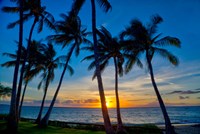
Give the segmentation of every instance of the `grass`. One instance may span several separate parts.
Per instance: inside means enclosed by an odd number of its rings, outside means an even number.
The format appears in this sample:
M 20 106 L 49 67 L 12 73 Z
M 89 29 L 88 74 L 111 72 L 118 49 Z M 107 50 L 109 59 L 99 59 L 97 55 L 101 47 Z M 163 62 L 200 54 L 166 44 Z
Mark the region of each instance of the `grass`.
M 79 129 L 65 128 L 50 126 L 46 127 L 48 128 L 42 129 L 37 127 L 37 125 L 29 122 L 20 122 L 18 130 L 18 134 L 105 134 L 105 132 L 101 131 L 84 130 Z M 3 134 L 9 134 L 7 133 L 6 133 L 5 128 L 6 130 L 6 122 L 4 121 L 0 121 L 0 133 Z
M 69 128 L 54 126 L 50 126 L 50 125 L 46 128 L 39 128 L 38 129 L 37 124 L 33 124 L 32 122 L 25 120 L 27 121 L 20 121 L 18 130 L 18 134 L 105 134 L 105 132 L 98 129 L 92 125 L 84 126 L 77 126 Z M 147 125 L 137 126 L 128 126 L 124 128 L 127 130 L 128 134 L 161 134 L 162 132 L 157 126 L 148 124 Z M 10 134 L 4 130 L 6 130 L 6 121 L 4 120 L 0 120 L 0 134 Z M 116 126 L 113 127 L 116 128 Z
M 46 128 L 42 128 L 42 129 L 37 127 L 37 125 L 30 122 L 24 121 L 22 121 L 19 123 L 18 134 L 105 134 L 105 132 L 103 131 L 94 131 L 90 129 L 86 128 L 85 129 L 83 128 L 65 128 L 61 127 L 49 126 Z M 162 134 L 162 131 L 159 129 L 154 125 L 144 125 L 142 126 L 126 127 L 128 134 Z M 6 121 L 0 121 L 0 134 L 9 134 L 9 133 L 5 131 L 6 127 Z

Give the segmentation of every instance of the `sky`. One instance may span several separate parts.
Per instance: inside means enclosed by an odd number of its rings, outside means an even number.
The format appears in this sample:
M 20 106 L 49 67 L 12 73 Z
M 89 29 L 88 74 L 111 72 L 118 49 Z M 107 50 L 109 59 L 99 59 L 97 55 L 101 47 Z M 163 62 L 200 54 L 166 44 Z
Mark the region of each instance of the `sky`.
M 113 9 L 107 13 L 104 13 L 97 4 L 97 27 L 104 26 L 110 31 L 113 37 L 118 36 L 120 32 L 129 26 L 131 20 L 136 18 L 140 20 L 145 24 L 148 23 L 152 15 L 159 14 L 164 20 L 158 27 L 158 33 L 162 33 L 162 36 L 171 36 L 179 38 L 181 42 L 181 48 L 168 48 L 172 53 L 178 57 L 180 62 L 179 66 L 175 67 L 169 64 L 166 60 L 155 56 L 152 62 L 156 81 L 160 92 L 166 105 L 169 106 L 193 106 L 200 105 L 200 41 L 200 13 L 200 0 L 165 0 L 110 0 Z M 95 108 L 100 107 L 99 94 L 96 80 L 92 80 L 93 71 L 88 71 L 87 68 L 90 62 L 89 61 L 81 62 L 82 58 L 90 54 L 84 51 L 77 58 L 73 56 L 69 64 L 75 69 L 75 73 L 72 77 L 66 72 L 55 106 L 68 107 L 82 107 Z M 130 73 L 119 78 L 119 91 L 121 107 L 154 107 L 159 105 L 153 89 L 146 66 L 142 70 L 135 65 Z M 0 28 L 0 64 L 1 64 L 11 59 L 2 55 L 3 52 L 7 52 L 14 53 L 17 48 L 15 41 L 18 41 L 18 27 L 11 29 L 6 28 L 9 23 L 19 19 L 18 14 L 8 14 L 0 11 L 0 19 L 1 23 Z M 114 70 L 113 63 L 112 60 L 102 75 L 108 108 L 115 107 L 114 76 Z M 49 1 L 43 0 L 41 5 L 45 5 L 47 11 L 54 15 L 56 20 L 60 20 L 60 13 L 67 13 L 70 9 L 72 2 L 71 0 L 47 0 Z M 43 90 L 38 90 L 37 86 L 41 78 L 39 75 L 29 83 L 25 98 L 24 105 L 39 106 L 43 95 Z M 87 0 L 79 15 L 82 21 L 82 25 L 86 26 L 89 32 L 91 30 L 91 6 L 88 0 Z M 12 87 L 13 72 L 14 72 L 13 68 L 6 68 L 0 67 L 0 84 L 7 86 Z M 56 89 L 62 69 L 55 70 L 56 77 L 50 85 L 45 106 L 49 105 Z M 47 36 L 55 33 L 45 28 L 39 35 L 35 29 L 33 35 L 33 39 L 45 41 L 46 36 Z M 33 20 L 24 23 L 24 40 L 28 38 L 29 31 Z M 66 53 L 68 49 L 63 49 L 58 45 L 54 44 L 58 55 L 62 55 Z M 4 6 L 13 6 L 15 5 L 8 0 L 0 0 L 0 9 Z M 10 98 L 0 99 L 0 104 L 9 104 Z M 141 57 L 142 62 L 145 64 L 145 59 Z

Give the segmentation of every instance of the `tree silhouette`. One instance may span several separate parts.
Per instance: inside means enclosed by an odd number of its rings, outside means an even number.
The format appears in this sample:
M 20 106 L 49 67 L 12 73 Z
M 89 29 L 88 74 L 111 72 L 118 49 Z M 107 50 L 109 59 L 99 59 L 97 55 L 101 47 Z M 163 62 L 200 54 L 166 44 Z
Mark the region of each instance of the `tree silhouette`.
M 117 121 L 117 133 L 126 133 L 125 129 L 123 127 L 120 110 L 120 102 L 118 92 L 118 75 L 122 76 L 123 74 L 123 68 L 122 66 L 124 62 L 124 58 L 121 52 L 122 46 L 119 41 L 118 38 L 113 38 L 111 34 L 106 28 L 102 26 L 99 31 L 97 29 L 98 41 L 99 58 L 98 60 L 100 64 L 101 73 L 103 72 L 108 65 L 109 61 L 109 60 L 113 60 L 115 69 L 115 87 L 116 103 Z M 94 54 L 91 55 L 86 57 L 82 60 L 93 60 L 90 65 L 89 64 L 88 70 L 94 69 L 95 67 L 95 65 Z M 88 47 L 84 47 L 83 49 L 90 50 L 93 54 L 94 50 L 94 47 L 92 46 Z M 93 79 L 96 77 L 96 69 L 94 72 Z
M 170 121 L 170 119 L 167 113 L 167 111 L 163 101 L 156 84 L 154 77 L 153 69 L 151 61 L 152 61 L 154 55 L 157 54 L 166 59 L 171 63 L 174 65 L 178 65 L 178 60 L 175 56 L 165 49 L 163 47 L 167 46 L 171 46 L 180 47 L 180 42 L 178 38 L 167 36 L 162 38 L 158 38 L 162 35 L 161 34 L 155 35 L 157 31 L 157 25 L 161 23 L 164 20 L 158 15 L 156 15 L 151 18 L 151 22 L 146 26 L 143 25 L 141 21 L 137 20 L 136 19 L 132 21 L 130 26 L 123 32 L 122 31 L 121 37 L 127 39 L 127 42 L 129 42 L 129 46 L 128 44 L 126 48 L 126 53 L 131 54 L 136 54 L 145 53 L 145 55 L 147 62 L 148 67 L 151 78 L 152 83 L 161 108 L 165 121 L 166 130 L 166 134 L 170 134 L 175 133 Z
M 92 31 L 93 35 L 94 51 L 95 60 L 96 72 L 98 86 L 100 98 L 101 104 L 102 114 L 103 116 L 105 129 L 107 134 L 111 134 L 115 133 L 112 127 L 109 116 L 108 111 L 106 104 L 106 101 L 104 92 L 103 83 L 102 81 L 100 67 L 98 59 L 99 55 L 99 53 L 97 45 L 96 22 L 96 7 L 95 0 L 91 0 L 92 14 Z M 77 15 L 83 4 L 84 4 L 85 0 L 75 0 L 72 7 L 73 10 L 69 13 Z M 101 8 L 103 8 L 105 12 L 108 12 L 111 8 L 111 6 L 108 0 L 97 0 L 97 1 Z
M 41 32 L 43 28 L 43 24 L 46 24 L 49 28 L 54 29 L 54 24 L 53 26 L 54 19 L 52 15 L 46 11 L 44 5 L 42 8 L 41 4 L 41 0 L 26 0 L 28 1 L 23 1 L 23 10 L 27 12 L 27 13 L 23 15 L 23 22 L 27 21 L 28 20 L 33 17 L 34 19 L 33 23 L 30 30 L 27 47 L 27 52 L 26 50 L 24 61 L 21 68 L 21 72 L 19 82 L 17 95 L 16 102 L 16 111 L 18 114 L 18 108 L 20 99 L 22 84 L 24 73 L 25 65 L 29 54 L 31 41 L 32 39 L 33 30 L 34 30 L 36 24 L 38 23 L 38 32 Z M 5 12 L 19 12 L 19 8 L 17 7 L 3 7 L 2 11 L 3 10 Z M 16 25 L 20 23 L 20 20 L 18 20 L 14 22 L 9 24 L 8 27 L 8 28 L 12 28 L 16 26 Z
M 69 49 L 65 59 L 65 65 L 60 78 L 59 83 L 53 98 L 51 102 L 50 106 L 47 112 L 44 117 L 39 124 L 39 127 L 46 127 L 48 124 L 49 118 L 58 94 L 63 81 L 64 75 L 68 66 L 69 61 L 74 51 L 75 51 L 75 55 L 78 56 L 80 49 L 80 45 L 83 43 L 88 43 L 89 41 L 85 38 L 87 35 L 86 28 L 82 28 L 81 21 L 79 17 L 77 16 L 72 16 L 70 17 L 64 14 L 61 14 L 61 16 L 63 20 L 56 22 L 55 25 L 57 32 L 57 34 L 48 36 L 48 39 L 54 41 L 55 43 L 62 44 L 62 47 L 68 47 Z
M 44 106 L 45 100 L 47 93 L 50 82 L 52 82 L 54 78 L 55 75 L 54 70 L 58 68 L 59 67 L 64 66 L 64 63 L 62 63 L 60 57 L 55 58 L 56 54 L 56 51 L 54 49 L 52 44 L 50 43 L 46 44 L 48 45 L 43 44 L 41 51 L 41 52 L 43 55 L 35 62 L 39 62 L 40 66 L 44 67 L 43 68 L 43 71 L 41 75 L 42 79 L 39 84 L 38 87 L 39 90 L 43 84 L 44 88 L 44 93 L 40 109 L 38 116 L 35 122 L 39 124 L 40 120 L 41 120 L 43 108 Z M 69 66 L 68 65 L 68 69 L 72 71 L 70 72 L 73 72 L 73 69 Z M 32 70 L 29 72 L 33 71 L 34 72 L 36 70 Z M 64 57 L 62 56 L 61 56 L 62 58 Z

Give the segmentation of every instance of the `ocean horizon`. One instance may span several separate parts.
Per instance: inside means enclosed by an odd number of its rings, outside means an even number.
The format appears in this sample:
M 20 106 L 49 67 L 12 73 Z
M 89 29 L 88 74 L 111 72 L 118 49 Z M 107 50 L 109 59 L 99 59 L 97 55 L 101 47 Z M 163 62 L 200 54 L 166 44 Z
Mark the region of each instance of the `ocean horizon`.
M 101 110 L 100 108 L 88 108 L 68 107 L 54 107 L 51 115 L 50 120 L 57 121 L 71 122 L 78 123 L 87 123 L 102 124 L 103 120 Z M 121 113 L 122 119 L 124 124 L 130 125 L 137 124 L 152 124 L 163 125 L 164 123 L 164 119 L 160 108 L 158 107 L 134 107 L 132 108 L 121 108 Z M 169 106 L 171 107 L 167 107 L 167 110 L 172 124 L 185 124 L 200 123 L 200 106 Z M 36 119 L 39 111 L 40 106 L 23 106 L 22 110 L 22 114 L 21 117 L 25 118 Z M 116 110 L 115 108 L 108 108 L 110 119 L 113 124 L 117 123 L 117 119 Z M 0 104 L 0 114 L 8 114 L 9 112 L 9 105 Z M 44 107 L 43 114 L 44 115 L 49 107 Z

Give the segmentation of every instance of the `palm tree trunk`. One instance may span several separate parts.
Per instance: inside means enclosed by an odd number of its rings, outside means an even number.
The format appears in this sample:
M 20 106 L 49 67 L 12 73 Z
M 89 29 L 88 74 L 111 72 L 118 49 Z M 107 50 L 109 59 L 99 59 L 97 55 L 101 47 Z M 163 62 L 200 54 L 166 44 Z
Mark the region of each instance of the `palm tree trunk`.
M 170 119 L 169 117 L 165 106 L 161 96 L 158 90 L 154 77 L 153 70 L 150 58 L 149 59 L 148 49 L 146 52 L 146 56 L 149 69 L 152 83 L 153 86 L 158 100 L 163 114 L 165 120 L 166 134 L 175 134 L 175 132 L 173 126 L 172 127 Z
M 24 71 L 26 62 L 27 61 L 30 49 L 31 42 L 33 31 L 34 28 L 37 21 L 37 19 L 35 18 L 30 31 L 28 43 L 24 58 L 24 60 L 22 64 L 20 76 L 18 89 L 16 101 L 16 113 L 19 114 L 18 108 L 19 110 L 19 104 L 21 93 L 21 91 L 23 80 Z
M 21 99 L 21 102 L 19 108 L 19 120 L 21 116 L 21 111 L 23 103 L 26 90 L 28 83 L 29 82 L 26 82 L 24 88 Z
M 18 116 L 16 112 L 16 99 L 17 85 L 18 73 L 20 62 L 21 53 L 23 41 L 23 0 L 20 0 L 19 6 L 20 10 L 19 16 L 20 16 L 19 34 L 19 43 L 17 56 L 16 63 L 14 71 L 13 83 L 12 87 L 12 91 L 10 107 L 8 121 L 7 126 L 7 130 L 11 133 L 16 133 L 18 128 Z
M 75 43 L 72 47 L 70 52 L 69 53 L 68 57 L 67 57 L 65 65 L 62 73 L 60 79 L 59 83 L 53 98 L 51 102 L 50 106 L 47 112 L 40 122 L 39 125 L 40 128 L 43 128 L 48 126 L 48 123 L 50 116 L 52 110 L 58 94 L 63 80 L 64 76 L 65 73 L 68 65 L 68 63 L 71 57 L 73 51 L 75 47 Z
M 51 71 L 48 71 L 48 74 L 47 79 L 45 85 L 44 93 L 41 105 L 39 113 L 35 123 L 39 124 L 41 120 L 43 109 L 46 96 L 49 84 L 50 79 L 50 75 Z
M 114 129 L 112 127 L 109 116 L 108 111 L 106 104 L 105 94 L 104 93 L 103 84 L 101 76 L 99 63 L 98 59 L 99 57 L 97 45 L 96 28 L 96 15 L 95 0 L 91 0 L 92 10 L 92 26 L 93 38 L 94 48 L 94 52 L 96 68 L 96 73 L 98 85 L 99 92 L 100 96 L 102 112 L 104 121 L 104 126 L 107 134 L 114 134 Z
M 44 93 L 41 105 L 39 113 L 37 118 L 35 122 L 36 124 L 40 124 L 39 123 L 41 120 L 43 109 L 46 96 L 47 92 L 48 86 L 47 86 L 44 92 Z
M 117 61 L 116 57 L 113 57 L 114 61 L 115 71 L 115 87 L 116 101 L 116 105 L 117 119 L 117 132 L 115 133 L 119 134 L 126 133 L 126 132 L 123 127 L 122 119 L 121 119 L 120 104 L 118 92 L 118 70 Z

